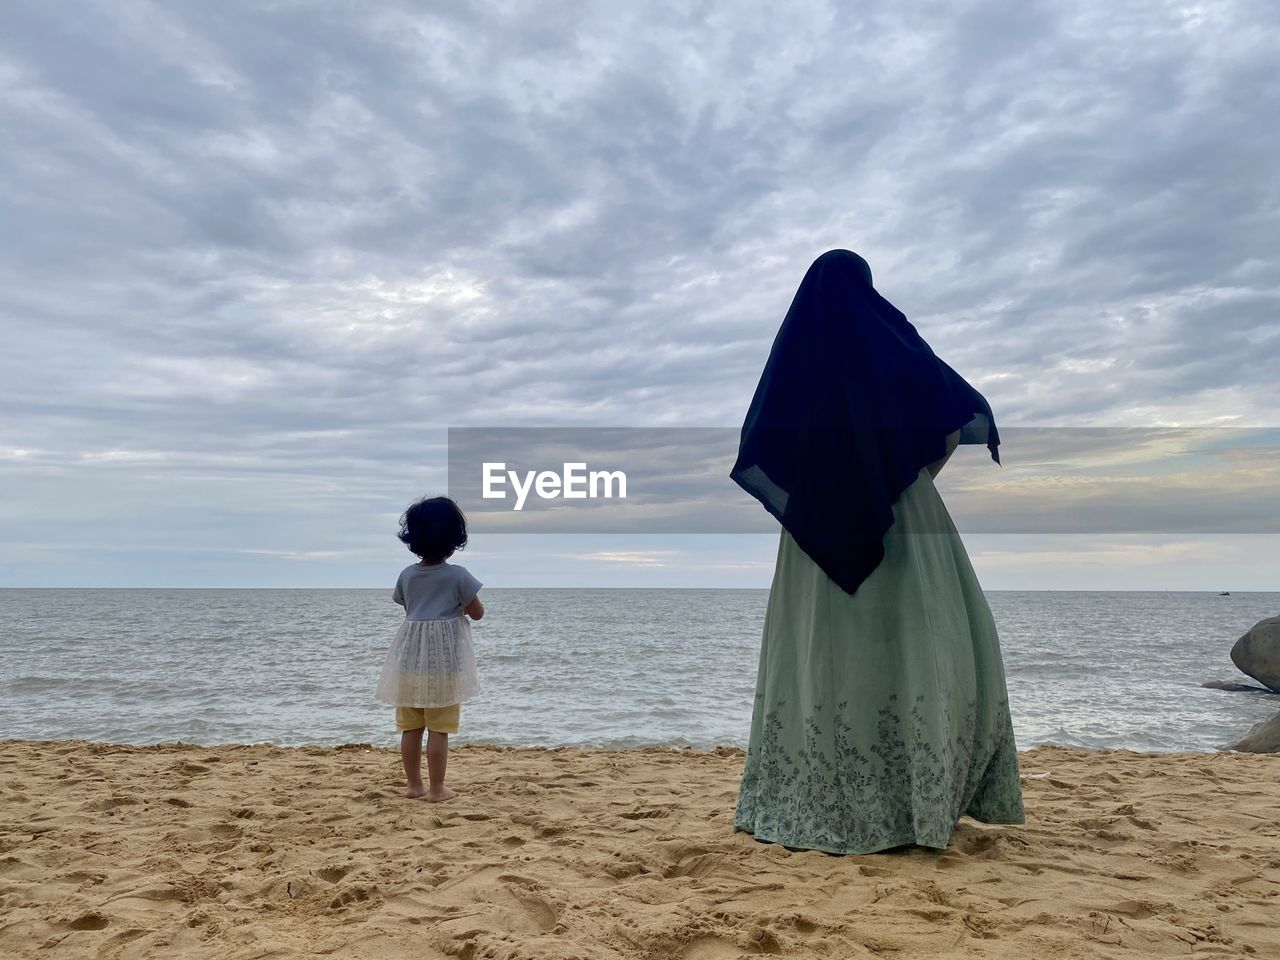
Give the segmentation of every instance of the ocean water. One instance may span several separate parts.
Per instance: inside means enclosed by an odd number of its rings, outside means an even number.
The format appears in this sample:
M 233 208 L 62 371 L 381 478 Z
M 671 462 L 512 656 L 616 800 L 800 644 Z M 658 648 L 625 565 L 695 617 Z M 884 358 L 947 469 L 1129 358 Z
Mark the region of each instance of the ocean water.
M 385 590 L 36 590 L 0 589 L 0 738 L 83 739 L 117 742 L 270 742 L 284 745 L 395 741 L 391 709 L 371 699 L 382 656 L 402 616 Z M 459 741 L 521 746 L 746 745 L 767 591 L 763 590 L 485 589 L 487 616 L 473 631 L 484 691 L 465 706 Z M 1280 708 L 1280 695 L 1229 693 L 1199 686 L 1218 677 L 1246 680 L 1232 665 L 1227 652 L 1240 634 L 1259 619 L 1280 613 L 1280 593 L 1251 593 L 993 592 L 988 595 L 1001 635 L 1016 735 L 1022 748 L 1048 743 L 1155 751 L 1213 750 Z

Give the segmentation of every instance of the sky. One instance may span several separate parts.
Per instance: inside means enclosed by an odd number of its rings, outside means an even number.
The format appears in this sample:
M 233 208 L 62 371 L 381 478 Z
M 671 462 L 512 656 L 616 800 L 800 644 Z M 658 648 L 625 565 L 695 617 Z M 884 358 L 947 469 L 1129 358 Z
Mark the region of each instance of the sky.
M 827 248 L 854 248 L 872 264 L 878 289 L 904 311 L 937 352 L 985 394 L 1003 428 L 1274 429 L 1280 404 L 1280 127 L 1280 10 L 1268 0 L 1079 2 L 645 3 L 36 2 L 8 0 L 0 15 L 0 586 L 389 586 L 410 557 L 394 538 L 397 516 L 414 497 L 446 490 L 448 427 L 734 427 L 740 424 L 777 327 L 808 264 Z M 1273 516 L 1241 534 L 1271 480 L 1270 443 L 1225 479 L 1231 531 L 966 533 L 975 568 L 987 589 L 1275 589 L 1280 582 L 1280 537 Z M 491 586 L 768 586 L 776 534 L 657 534 L 479 534 L 459 559 Z M 1041 456 L 1006 442 L 1004 470 L 964 447 L 938 480 L 945 498 L 975 483 L 997 500 Z

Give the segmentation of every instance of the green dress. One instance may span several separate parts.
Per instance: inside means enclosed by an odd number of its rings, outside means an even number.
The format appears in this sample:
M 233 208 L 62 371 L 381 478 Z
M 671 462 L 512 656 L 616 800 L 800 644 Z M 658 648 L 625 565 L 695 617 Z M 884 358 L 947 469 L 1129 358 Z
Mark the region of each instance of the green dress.
M 783 532 L 765 621 L 749 746 L 735 815 L 734 828 L 785 846 L 856 855 L 908 844 L 945 849 L 960 815 L 989 823 L 1023 823 L 1021 787 L 999 643 L 994 621 L 966 552 L 926 468 L 893 506 L 895 521 L 885 538 L 885 559 L 850 597 Z

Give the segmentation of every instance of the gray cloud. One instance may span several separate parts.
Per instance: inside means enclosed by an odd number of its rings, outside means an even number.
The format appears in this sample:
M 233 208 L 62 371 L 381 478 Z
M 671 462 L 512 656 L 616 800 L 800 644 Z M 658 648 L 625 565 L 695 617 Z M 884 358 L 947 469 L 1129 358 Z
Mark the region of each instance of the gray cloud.
M 880 288 L 906 311 L 940 354 L 984 390 L 1005 425 L 1273 425 L 1280 281 L 1276 111 L 1280 16 L 1262 0 L 1203 5 L 1177 2 L 809 4 L 690 9 L 666 4 L 421 5 L 87 2 L 69 6 L 27 1 L 0 9 L 0 215 L 8 227 L 0 236 L 0 486 L 0 581 L 28 582 L 32 557 L 63 557 L 87 545 L 200 543 L 310 557 L 332 577 L 363 583 L 381 557 L 383 528 L 420 488 L 443 485 L 444 426 L 544 424 L 718 425 L 739 421 L 779 321 L 808 262 L 827 247 L 852 246 L 871 260 Z M 121 570 L 152 569 L 122 552 Z

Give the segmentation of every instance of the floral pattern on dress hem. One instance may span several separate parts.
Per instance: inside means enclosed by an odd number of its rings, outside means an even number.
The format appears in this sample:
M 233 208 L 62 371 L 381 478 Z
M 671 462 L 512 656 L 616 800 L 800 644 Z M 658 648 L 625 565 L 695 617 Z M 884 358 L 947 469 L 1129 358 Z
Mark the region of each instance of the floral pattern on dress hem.
M 780 700 L 764 715 L 760 739 L 748 749 L 734 822 L 735 829 L 792 847 L 844 854 L 868 853 L 908 844 L 944 849 L 948 845 L 956 822 L 963 814 L 985 823 L 1016 824 L 1024 822 L 1018 759 L 1006 700 L 985 711 L 990 730 L 979 729 L 978 702 L 968 702 L 963 721 L 957 725 L 947 704 L 930 706 L 921 694 L 905 712 L 894 694 L 878 711 L 875 738 L 862 743 L 845 720 L 848 702 L 837 704 L 829 719 L 823 705 L 814 705 L 804 720 L 803 746 L 793 753 L 782 743 L 780 714 L 788 704 Z M 941 735 L 925 721 L 926 714 L 941 718 Z M 764 706 L 758 694 L 756 710 Z

